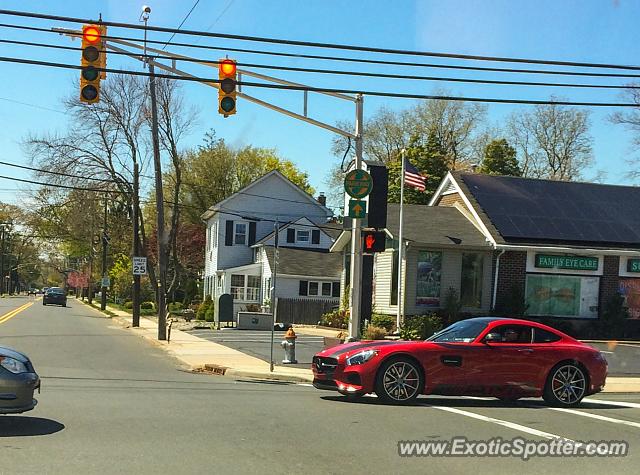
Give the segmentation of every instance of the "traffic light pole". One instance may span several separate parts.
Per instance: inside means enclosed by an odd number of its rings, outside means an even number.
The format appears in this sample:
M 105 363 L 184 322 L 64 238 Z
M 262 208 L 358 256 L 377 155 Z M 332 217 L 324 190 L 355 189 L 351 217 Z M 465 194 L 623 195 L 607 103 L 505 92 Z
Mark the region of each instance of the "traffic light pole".
M 166 237 L 164 217 L 164 205 L 162 175 L 159 145 L 157 103 L 154 70 L 154 66 L 153 62 L 148 62 L 150 75 L 149 81 L 151 106 L 153 154 L 154 158 L 157 218 L 157 248 L 158 254 L 157 258 L 158 264 L 157 312 L 158 314 L 158 340 L 166 340 L 166 294 L 167 258 L 165 250 L 166 246 Z
M 351 339 L 359 339 L 361 331 L 361 306 L 362 284 L 361 278 L 362 274 L 362 244 L 361 219 L 352 219 L 351 241 L 350 278 L 350 315 L 348 332 Z M 360 93 L 356 98 L 355 139 L 355 169 L 362 169 L 362 164 L 363 144 L 362 140 L 363 124 L 363 97 Z

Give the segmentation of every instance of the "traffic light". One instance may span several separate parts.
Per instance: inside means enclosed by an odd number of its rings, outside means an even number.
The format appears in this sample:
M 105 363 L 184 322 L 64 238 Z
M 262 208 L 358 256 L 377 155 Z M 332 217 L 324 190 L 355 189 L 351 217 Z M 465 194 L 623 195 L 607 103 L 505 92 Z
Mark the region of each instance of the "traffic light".
M 237 76 L 237 68 L 236 61 L 229 59 L 219 59 L 219 88 L 218 101 L 219 107 L 218 112 L 226 117 L 227 117 L 236 113 L 236 98 Z
M 106 66 L 106 56 L 104 50 L 104 43 L 103 36 L 106 31 L 105 27 L 97 25 L 84 25 L 82 32 L 82 47 L 80 89 L 80 101 L 89 104 L 99 102 L 100 80 L 107 75 L 98 70 Z
M 368 253 L 385 252 L 386 235 L 385 231 L 373 230 L 369 230 L 363 229 L 362 233 L 363 247 L 363 252 Z

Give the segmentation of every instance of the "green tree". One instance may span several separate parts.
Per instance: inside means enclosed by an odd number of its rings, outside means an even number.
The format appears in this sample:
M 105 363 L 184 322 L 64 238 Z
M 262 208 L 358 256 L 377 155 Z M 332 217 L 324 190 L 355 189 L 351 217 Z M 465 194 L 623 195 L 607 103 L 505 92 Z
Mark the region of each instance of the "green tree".
M 412 204 L 427 204 L 435 192 L 441 181 L 449 169 L 449 161 L 435 133 L 430 133 L 425 144 L 414 138 L 406 150 L 406 157 L 425 177 L 425 191 L 421 191 L 408 187 L 405 183 L 404 202 Z M 388 163 L 389 179 L 388 201 L 394 203 L 400 203 L 401 166 L 400 155 Z
M 516 150 L 504 139 L 495 139 L 486 145 L 482 162 L 480 169 L 481 173 L 492 175 L 498 175 L 521 176 L 522 172 L 519 166 L 516 156 Z

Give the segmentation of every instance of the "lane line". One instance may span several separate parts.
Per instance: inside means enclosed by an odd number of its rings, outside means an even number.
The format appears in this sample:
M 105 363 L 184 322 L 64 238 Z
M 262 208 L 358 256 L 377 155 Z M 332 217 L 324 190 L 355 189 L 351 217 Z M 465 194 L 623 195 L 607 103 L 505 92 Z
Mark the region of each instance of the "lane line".
M 12 318 L 16 315 L 29 307 L 33 305 L 34 302 L 29 302 L 25 304 L 1 316 L 0 317 L 0 324 L 4 323 Z
M 633 408 L 640 409 L 640 403 L 629 402 L 613 401 L 602 399 L 584 398 L 583 402 L 607 405 L 617 406 L 629 408 Z
M 440 406 L 428 406 L 435 409 L 447 412 L 449 412 L 498 425 L 511 429 L 547 439 L 561 439 L 574 444 L 578 446 L 582 444 L 566 437 L 551 433 L 535 429 L 516 423 L 482 415 L 475 413 L 455 408 Z
M 620 419 L 580 411 L 572 409 L 564 408 L 553 408 L 552 406 L 551 410 L 558 411 L 581 416 L 595 419 L 607 422 L 631 426 L 631 427 L 640 428 L 640 423 L 636 422 L 628 421 Z

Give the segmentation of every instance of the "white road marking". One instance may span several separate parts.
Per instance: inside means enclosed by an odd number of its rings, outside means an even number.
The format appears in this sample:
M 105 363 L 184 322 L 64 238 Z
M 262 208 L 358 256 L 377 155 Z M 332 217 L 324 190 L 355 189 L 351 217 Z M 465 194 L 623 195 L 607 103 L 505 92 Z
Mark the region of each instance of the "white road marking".
M 637 428 L 640 428 L 640 423 L 623 420 L 595 414 L 580 411 L 572 409 L 564 408 L 548 408 L 552 410 L 558 411 L 581 416 L 618 424 L 626 425 Z
M 599 404 L 617 406 L 629 408 L 636 408 L 636 409 L 640 408 L 640 403 L 628 402 L 613 401 L 602 399 L 584 398 L 583 402 Z
M 313 384 L 309 383 L 297 383 L 297 385 L 307 387 L 313 387 Z
M 614 354 L 614 352 L 610 351 L 604 351 L 600 350 L 600 353 L 607 354 Z
M 435 409 L 453 413 L 495 424 L 514 430 L 522 432 L 547 439 L 561 439 L 574 444 L 578 446 L 582 444 L 566 437 L 535 429 L 519 424 L 474 413 L 455 408 L 440 406 L 429 406 Z

